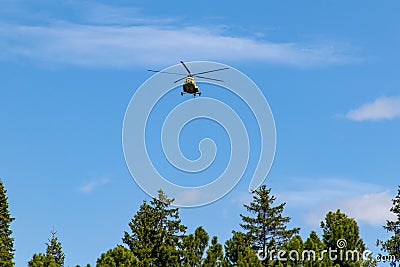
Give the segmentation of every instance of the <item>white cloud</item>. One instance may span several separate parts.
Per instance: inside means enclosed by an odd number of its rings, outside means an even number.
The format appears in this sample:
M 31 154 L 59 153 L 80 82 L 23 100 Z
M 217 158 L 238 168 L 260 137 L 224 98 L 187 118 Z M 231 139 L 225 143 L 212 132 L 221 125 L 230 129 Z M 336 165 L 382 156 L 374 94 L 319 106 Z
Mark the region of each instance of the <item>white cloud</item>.
M 0 49 L 4 52 L 0 54 L 1 59 L 30 59 L 45 64 L 59 63 L 91 67 L 129 67 L 143 65 L 161 65 L 175 63 L 179 60 L 225 60 L 232 61 L 245 60 L 265 62 L 303 67 L 315 65 L 339 63 L 350 59 L 331 48 L 324 46 L 303 46 L 293 43 L 275 43 L 240 37 L 231 37 L 199 27 L 189 27 L 177 29 L 151 26 L 103 26 L 63 23 L 49 26 L 37 26 L 1 25 L 0 30 Z
M 377 99 L 371 103 L 367 103 L 356 109 L 350 111 L 344 116 L 351 120 L 359 121 L 363 121 L 370 120 L 375 121 L 387 119 L 392 119 L 400 117 L 400 97 L 382 97 Z
M 375 193 L 365 194 L 336 200 L 336 202 L 328 203 L 321 203 L 322 206 L 315 208 L 307 214 L 306 220 L 309 224 L 318 225 L 324 218 L 327 212 L 339 209 L 350 217 L 356 219 L 357 222 L 361 222 L 376 226 L 381 226 L 385 224 L 386 220 L 394 220 L 395 218 L 394 214 L 389 211 L 392 205 L 391 199 L 394 198 L 387 192 L 379 192 Z
M 180 26 L 177 20 L 169 18 L 140 17 L 138 9 L 114 7 L 102 4 L 86 3 L 86 4 L 65 6 L 78 18 L 73 22 L 67 22 L 67 18 L 63 17 L 43 23 L 42 19 L 37 23 L 31 22 L 31 25 L 0 22 L 0 60 L 30 60 L 44 64 L 62 64 L 89 67 L 114 67 L 127 68 L 135 66 L 164 66 L 170 64 L 175 64 L 181 60 L 211 60 L 232 62 L 237 61 L 254 61 L 303 67 L 349 62 L 355 59 L 345 53 L 342 45 L 336 45 L 332 43 L 302 44 L 291 42 L 287 43 L 267 41 L 253 38 L 228 35 L 223 31 L 223 27 L 216 25 L 212 27 Z M 32 14 L 29 10 L 25 10 L 23 14 Z M 36 17 L 31 17 L 30 21 L 37 21 Z
M 384 225 L 387 219 L 394 219 L 393 215 L 390 211 L 392 195 L 380 185 L 347 179 L 333 178 L 301 179 L 294 179 L 290 183 L 293 188 L 298 188 L 295 190 L 281 191 L 276 194 L 279 201 L 285 201 L 291 208 L 302 212 L 304 221 L 310 225 L 317 225 L 324 220 L 325 216 L 328 211 L 335 211 L 338 209 L 360 222 L 376 226 L 379 225 Z
M 83 185 L 78 188 L 78 192 L 79 191 L 83 193 L 89 193 L 91 192 L 100 186 L 107 184 L 111 181 L 110 180 L 105 178 L 100 178 L 102 179 L 94 180 L 90 181 Z

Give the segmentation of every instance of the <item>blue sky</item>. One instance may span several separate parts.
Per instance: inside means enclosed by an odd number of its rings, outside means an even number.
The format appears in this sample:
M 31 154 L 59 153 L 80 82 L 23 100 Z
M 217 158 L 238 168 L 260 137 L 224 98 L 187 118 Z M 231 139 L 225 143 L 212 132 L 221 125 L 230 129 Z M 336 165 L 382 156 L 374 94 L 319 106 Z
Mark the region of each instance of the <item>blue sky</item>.
M 129 221 L 146 195 L 132 180 L 124 160 L 121 137 L 124 114 L 130 100 L 138 87 L 152 75 L 146 69 L 161 69 L 185 61 L 208 60 L 227 64 L 245 73 L 261 88 L 273 112 L 277 133 L 277 147 L 274 164 L 265 182 L 281 202 L 287 202 L 286 214 L 292 217 L 291 225 L 302 227 L 301 236 L 307 236 L 311 229 L 317 230 L 327 210 L 341 209 L 358 220 L 362 237 L 375 252 L 375 239 L 387 237 L 381 226 L 390 216 L 388 210 L 399 183 L 400 164 L 398 154 L 400 146 L 400 101 L 398 68 L 400 39 L 398 9 L 400 4 L 390 0 L 384 4 L 373 1 L 306 1 L 289 3 L 270 1 L 259 3 L 216 1 L 160 3 L 156 1 L 115 1 L 111 3 L 90 1 L 2 1 L 0 16 L 0 123 L 0 176 L 7 188 L 12 215 L 17 218 L 12 224 L 15 240 L 17 266 L 24 266 L 34 253 L 44 251 L 51 229 L 55 228 L 63 245 L 68 265 L 93 263 L 100 254 L 120 243 Z M 191 231 L 200 224 L 212 235 L 218 235 L 222 242 L 230 237 L 231 230 L 238 228 L 243 207 L 250 199 L 247 189 L 250 179 L 246 174 L 236 188 L 221 200 L 204 207 L 181 209 L 181 218 Z M 234 103 L 232 96 L 203 84 L 205 96 Z M 196 157 L 198 143 L 183 142 L 191 138 L 190 130 L 182 137 L 183 150 L 190 157 Z M 172 103 L 183 101 L 178 88 L 164 99 L 168 102 L 159 111 L 167 113 Z M 225 133 L 214 125 L 206 135 L 212 136 L 225 147 Z M 221 150 L 221 163 L 215 167 L 223 167 L 227 151 Z

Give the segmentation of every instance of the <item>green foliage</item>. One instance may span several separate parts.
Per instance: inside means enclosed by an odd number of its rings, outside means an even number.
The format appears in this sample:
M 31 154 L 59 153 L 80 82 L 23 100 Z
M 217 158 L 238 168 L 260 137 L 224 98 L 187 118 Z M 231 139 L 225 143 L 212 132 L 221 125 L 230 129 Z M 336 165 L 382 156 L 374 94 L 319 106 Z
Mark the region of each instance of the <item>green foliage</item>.
M 261 262 L 258 258 L 256 252 L 250 246 L 250 242 L 248 236 L 243 233 L 239 232 L 233 231 L 233 235 L 230 239 L 225 242 L 225 255 L 223 263 L 223 266 L 262 266 Z
M 211 244 L 207 250 L 206 255 L 207 253 L 207 255 L 204 261 L 203 267 L 220 267 L 222 266 L 223 256 L 223 250 L 222 245 L 218 243 L 218 239 L 215 235 L 212 239 Z
M 204 252 L 208 244 L 209 236 L 205 230 L 201 226 L 196 229 L 194 234 L 190 234 L 183 237 L 183 266 L 188 267 L 202 266 Z
M 281 250 L 286 252 L 283 256 L 285 259 L 284 263 L 285 261 L 286 266 L 293 266 L 291 267 L 298 266 L 303 266 L 302 256 L 303 248 L 303 243 L 302 239 L 299 235 L 295 235 L 286 243 L 282 245 Z
M 282 215 L 285 203 L 274 205 L 275 197 L 270 194 L 271 190 L 263 186 L 254 192 L 252 203 L 245 205 L 249 216 L 241 215 L 242 221 L 241 226 L 246 232 L 232 232 L 232 237 L 226 241 L 224 247 L 218 242 L 218 238 L 214 235 L 209 246 L 209 235 L 200 225 L 193 234 L 185 235 L 186 227 L 181 224 L 178 208 L 171 208 L 174 199 L 168 199 L 166 195 L 160 190 L 157 198 L 153 198 L 148 204 L 145 200 L 129 223 L 131 233 L 125 232 L 122 240 L 129 248 L 120 245 L 102 254 L 96 261 L 96 267 L 118 266 L 123 267 L 174 267 L 178 266 L 191 267 L 228 267 L 232 266 L 245 267 L 259 267 L 263 266 L 282 267 L 376 267 L 376 262 L 371 257 L 365 261 L 362 257 L 366 247 L 359 235 L 359 229 L 356 221 L 339 211 L 326 213 L 325 221 L 320 223 L 323 233 L 322 241 L 313 230 L 304 243 L 298 234 L 299 228 L 287 229 L 290 218 Z M 14 219 L 9 215 L 6 191 L 0 180 L 0 239 L 0 266 L 13 267 L 13 240 L 9 226 Z M 46 246 L 46 253 L 36 253 L 28 263 L 28 267 L 64 267 L 65 256 L 54 229 Z M 384 228 L 393 234 L 388 241 L 377 241 L 383 251 L 400 259 L 400 185 L 398 194 L 393 200 L 393 206 L 391 210 L 397 217 L 397 221 L 388 221 Z M 339 248 L 337 242 L 342 239 L 346 242 L 345 246 Z M 329 250 L 333 250 L 334 259 L 330 258 Z M 279 254 L 285 261 L 278 258 L 278 251 L 283 252 Z M 258 257 L 264 257 L 263 261 Z M 394 262 L 390 265 L 396 266 Z
M 389 221 L 388 219 L 384 228 L 387 232 L 392 234 L 390 238 L 387 241 L 377 240 L 377 245 L 381 247 L 381 250 L 385 252 L 388 255 L 394 256 L 396 259 L 400 259 L 400 187 L 399 185 L 397 195 L 392 201 L 393 205 L 390 210 L 391 212 L 395 214 L 397 218 L 396 221 Z M 396 262 L 392 262 L 390 266 L 396 266 Z
M 164 193 L 160 190 L 157 198 L 153 198 L 149 205 L 145 200 L 139 210 L 134 216 L 129 224 L 132 233 L 125 232 L 123 240 L 139 261 L 140 266 L 161 266 L 159 267 L 179 266 L 182 252 L 182 239 L 186 227 L 181 224 L 178 209 L 169 207 L 172 203 L 174 199 L 168 199 Z
M 60 267 L 60 265 L 55 262 L 49 255 L 45 255 L 45 254 L 40 253 L 38 254 L 34 254 L 32 259 L 28 262 L 28 266 L 31 267 Z
M 328 212 L 325 218 L 325 222 L 321 222 L 321 227 L 323 230 L 323 240 L 326 249 L 337 250 L 338 252 L 334 255 L 338 255 L 333 261 L 333 263 L 343 267 L 375 266 L 377 264 L 371 259 L 363 262 L 362 254 L 366 249 L 366 247 L 359 235 L 359 229 L 356 221 L 352 218 L 350 218 L 339 210 L 335 212 Z M 341 247 L 338 242 L 338 240 L 345 240 L 345 245 Z M 342 257 L 339 255 L 345 255 Z
M 245 230 L 249 240 L 252 249 L 256 251 L 263 251 L 267 258 L 263 261 L 265 266 L 270 263 L 269 257 L 272 250 L 279 251 L 282 244 L 288 241 L 294 234 L 298 233 L 299 228 L 287 229 L 286 224 L 290 221 L 290 217 L 284 217 L 282 214 L 284 209 L 285 203 L 274 206 L 276 198 L 270 194 L 271 189 L 266 189 L 266 185 L 260 186 L 260 188 L 253 192 L 253 201 L 248 205 L 244 205 L 247 210 L 250 214 L 250 216 L 240 215 L 243 222 L 240 226 Z
M 62 246 L 58 239 L 54 230 L 52 230 L 51 233 L 51 238 L 49 239 L 49 243 L 46 243 L 46 254 L 38 253 L 40 254 L 34 254 L 32 259 L 28 262 L 28 266 L 33 267 L 60 267 L 64 266 L 65 255 L 62 250 Z
M 11 237 L 12 231 L 10 228 L 10 224 L 15 219 L 11 217 L 8 206 L 8 199 L 6 195 L 7 191 L 4 187 L 3 183 L 0 179 L 0 266 L 4 266 L 11 267 L 16 263 L 13 262 L 14 254 L 15 249 L 13 243 L 15 239 Z
M 138 261 L 132 252 L 128 249 L 120 245 L 118 245 L 118 246 L 114 248 L 109 250 L 105 253 L 104 253 L 97 259 L 96 263 L 96 267 L 108 267 L 113 266 L 126 267 L 130 267 L 139 266 Z
M 51 239 L 48 241 L 51 243 L 46 243 L 47 248 L 46 249 L 46 255 L 52 259 L 59 266 L 64 266 L 65 256 L 65 255 L 62 250 L 62 247 L 61 242 L 59 242 L 55 232 L 53 229 L 51 232 Z
M 332 266 L 332 264 L 327 258 L 323 259 L 323 256 L 322 251 L 325 250 L 325 245 L 321 240 L 315 231 L 311 231 L 310 235 L 304 243 L 303 246 L 303 260 L 304 267 Z

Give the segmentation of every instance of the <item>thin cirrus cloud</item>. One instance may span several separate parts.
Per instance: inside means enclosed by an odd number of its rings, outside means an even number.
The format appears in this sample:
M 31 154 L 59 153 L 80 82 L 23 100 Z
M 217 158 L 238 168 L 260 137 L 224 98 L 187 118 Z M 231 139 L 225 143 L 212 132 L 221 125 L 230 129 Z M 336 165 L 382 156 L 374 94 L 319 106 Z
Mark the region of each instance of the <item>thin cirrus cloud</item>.
M 384 97 L 378 98 L 372 102 L 364 104 L 358 108 L 349 111 L 345 116 L 348 119 L 355 121 L 375 121 L 391 119 L 400 118 L 400 96 L 395 97 Z
M 245 61 L 260 62 L 298 67 L 308 67 L 342 63 L 346 63 L 355 59 L 342 46 L 331 43 L 321 43 L 301 44 L 294 42 L 277 42 L 261 40 L 254 38 L 229 35 L 223 32 L 222 27 L 213 27 L 214 31 L 204 27 L 190 26 L 180 27 L 168 25 L 168 19 L 160 20 L 156 26 L 153 21 L 138 17 L 134 21 L 140 21 L 140 25 L 130 25 L 126 15 L 123 9 L 112 9 L 111 15 L 105 16 L 106 11 L 111 9 L 106 6 L 92 6 L 83 16 L 80 22 L 63 21 L 51 21 L 44 25 L 30 25 L 18 23 L 0 23 L 0 60 L 30 60 L 46 65 L 62 64 L 87 67 L 113 67 L 126 68 L 145 65 L 155 65 L 159 66 L 175 63 L 179 60 L 196 60 Z
M 84 184 L 78 188 L 78 191 L 82 193 L 89 193 L 93 191 L 99 187 L 103 185 L 107 184 L 111 181 L 110 180 L 105 178 L 100 178 L 102 179 L 93 180 L 88 182 Z

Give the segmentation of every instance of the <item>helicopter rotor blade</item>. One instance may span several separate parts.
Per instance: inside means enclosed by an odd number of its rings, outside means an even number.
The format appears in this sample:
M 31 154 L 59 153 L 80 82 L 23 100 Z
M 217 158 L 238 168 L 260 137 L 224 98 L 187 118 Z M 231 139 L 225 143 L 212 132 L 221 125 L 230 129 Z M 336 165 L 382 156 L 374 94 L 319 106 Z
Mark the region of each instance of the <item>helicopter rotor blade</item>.
M 186 77 L 186 74 L 178 73 L 176 73 L 163 71 L 150 70 L 150 69 L 147 71 L 158 73 L 172 74 L 177 75 L 185 75 Z
M 225 82 L 223 80 L 211 78 L 200 76 L 196 75 L 196 77 L 204 79 L 217 81 L 221 82 Z
M 184 77 L 179 79 L 175 81 L 173 82 L 176 83 L 186 78 L 187 77 Z
M 200 74 L 203 74 L 212 72 L 219 71 L 227 69 L 229 69 L 227 66 L 226 68 L 222 68 L 213 70 L 206 71 L 193 74 L 193 76 Z
M 189 68 L 187 67 L 183 61 L 180 61 L 180 63 L 184 66 L 187 71 L 190 76 L 191 74 Z

